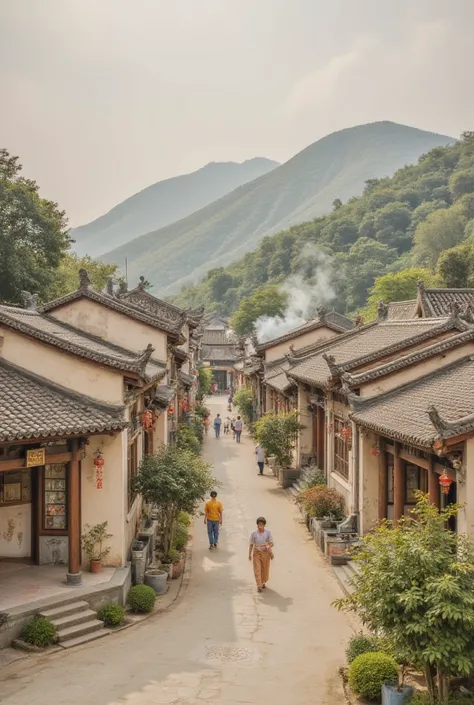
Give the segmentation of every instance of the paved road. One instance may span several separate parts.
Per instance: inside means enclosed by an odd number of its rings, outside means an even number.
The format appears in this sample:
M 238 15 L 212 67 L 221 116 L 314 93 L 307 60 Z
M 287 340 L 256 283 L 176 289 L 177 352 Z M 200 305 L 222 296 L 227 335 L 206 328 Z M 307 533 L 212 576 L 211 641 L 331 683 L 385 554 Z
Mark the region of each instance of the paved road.
M 202 519 L 196 521 L 191 583 L 173 612 L 154 617 L 138 626 L 85 647 L 56 655 L 33 667 L 22 662 L 13 677 L 0 681 L 0 700 L 3 705 L 50 705 L 54 702 L 64 705 L 166 705 L 257 705 L 339 705 L 344 701 L 337 672 L 344 659 L 344 647 L 352 631 L 348 618 L 330 607 L 330 602 L 341 594 L 338 583 L 310 540 L 294 507 L 271 476 L 258 477 L 252 442 L 244 433 L 240 447 L 228 437 L 205 439 L 204 454 L 215 466 L 215 475 L 223 484 L 218 496 L 224 503 L 224 526 L 218 551 L 209 552 Z M 275 538 L 275 559 L 272 564 L 272 576 L 266 593 L 257 594 L 250 562 L 247 558 L 248 538 L 257 516 L 262 514 L 266 516 Z M 223 402 L 215 400 L 211 407 L 225 414 Z

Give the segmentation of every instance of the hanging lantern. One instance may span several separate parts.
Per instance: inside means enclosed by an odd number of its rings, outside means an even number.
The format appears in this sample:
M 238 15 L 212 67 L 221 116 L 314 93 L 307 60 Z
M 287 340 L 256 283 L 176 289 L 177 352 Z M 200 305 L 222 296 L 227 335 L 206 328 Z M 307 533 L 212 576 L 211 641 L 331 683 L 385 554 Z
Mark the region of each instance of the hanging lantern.
M 103 472 L 104 460 L 101 451 L 97 450 L 95 454 L 94 462 L 96 478 L 96 489 L 101 490 L 103 489 Z
M 346 426 L 343 426 L 339 434 L 342 439 L 348 441 L 351 437 L 351 431 L 350 427 Z
M 102 454 L 100 450 L 96 450 L 95 456 L 94 461 L 93 461 L 96 468 L 103 468 L 104 464 L 104 460 Z
M 449 492 L 452 482 L 451 478 L 448 475 L 446 470 L 444 470 L 443 474 L 440 476 L 439 481 L 442 491 L 443 494 L 447 495 Z
M 379 457 L 381 453 L 380 448 L 379 446 L 375 444 L 372 448 L 371 450 L 371 454 L 376 457 Z
M 174 405 L 171 404 L 168 408 L 168 414 L 172 415 L 173 413 L 174 415 Z
M 143 428 L 148 429 L 152 426 L 153 422 L 153 415 L 151 411 L 149 410 L 145 410 L 141 415 L 141 423 L 143 427 Z

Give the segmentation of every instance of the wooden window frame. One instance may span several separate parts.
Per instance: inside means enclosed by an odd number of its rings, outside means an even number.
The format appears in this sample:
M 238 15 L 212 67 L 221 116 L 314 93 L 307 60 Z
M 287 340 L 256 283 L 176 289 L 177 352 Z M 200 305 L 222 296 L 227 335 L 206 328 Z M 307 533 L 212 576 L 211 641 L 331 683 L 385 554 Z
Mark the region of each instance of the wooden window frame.
M 349 444 L 347 439 L 342 438 L 338 435 L 343 427 L 347 426 L 347 422 L 340 418 L 335 416 L 334 419 L 334 436 L 333 459 L 333 464 L 334 472 L 343 478 L 347 483 L 349 480 Z

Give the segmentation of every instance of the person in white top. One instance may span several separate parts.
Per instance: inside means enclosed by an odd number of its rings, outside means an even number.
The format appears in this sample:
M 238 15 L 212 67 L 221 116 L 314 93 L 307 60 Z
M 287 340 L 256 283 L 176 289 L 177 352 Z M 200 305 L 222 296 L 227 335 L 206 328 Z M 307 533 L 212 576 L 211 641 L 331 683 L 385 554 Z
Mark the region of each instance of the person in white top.
M 243 423 L 240 416 L 238 416 L 235 422 L 234 426 L 236 437 L 237 444 L 241 442 L 241 436 L 243 428 Z
M 249 553 L 248 555 L 249 561 L 253 561 L 254 574 L 258 592 L 262 592 L 265 588 L 270 576 L 270 561 L 274 558 L 273 550 L 274 542 L 272 534 L 266 527 L 266 519 L 260 516 L 257 520 L 257 530 L 252 532 L 249 542 Z
M 255 450 L 258 468 L 259 468 L 259 475 L 263 475 L 264 467 L 264 452 L 260 445 L 261 444 L 257 444 Z

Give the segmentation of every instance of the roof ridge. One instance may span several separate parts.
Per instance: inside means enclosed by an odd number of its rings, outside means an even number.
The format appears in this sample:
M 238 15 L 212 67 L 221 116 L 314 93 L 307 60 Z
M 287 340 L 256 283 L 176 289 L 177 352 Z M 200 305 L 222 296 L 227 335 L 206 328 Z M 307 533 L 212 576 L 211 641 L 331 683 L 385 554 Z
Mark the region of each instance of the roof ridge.
M 448 288 L 438 287 L 434 287 L 432 288 L 425 288 L 424 291 L 426 293 L 433 292 L 438 293 L 438 292 L 461 293 L 471 293 L 474 295 L 474 287 L 456 288 L 452 287 Z
M 126 405 L 115 405 L 106 403 L 70 389 L 48 379 L 31 371 L 17 365 L 0 357 L 0 367 L 27 378 L 31 381 L 47 388 L 60 394 L 68 397 L 73 401 L 79 401 L 87 404 L 102 412 L 112 414 L 118 414 L 124 411 Z
M 348 332 L 347 329 L 333 321 L 327 319 L 328 314 L 335 313 L 340 316 L 353 323 L 352 321 L 341 314 L 339 314 L 335 311 L 330 312 L 325 314 L 324 317 L 319 316 L 309 320 L 297 327 L 292 329 L 286 333 L 284 333 L 277 337 L 261 343 L 257 346 L 257 351 L 262 351 L 269 347 L 279 344 L 299 335 L 307 332 L 311 332 L 319 327 L 326 327 L 342 334 Z M 303 331 L 306 326 L 307 328 Z
M 369 370 L 355 374 L 345 373 L 346 379 L 350 385 L 354 386 L 358 383 L 362 383 L 376 377 L 383 376 L 384 369 L 393 372 L 420 360 L 456 346 L 458 344 L 474 339 L 474 329 L 460 332 L 452 337 L 438 341 L 420 350 L 416 350 L 406 354 L 396 360 L 388 361 Z
M 474 354 L 468 354 L 424 375 L 380 394 L 369 397 L 357 397 L 358 401 L 357 406 L 358 406 L 357 411 L 365 410 L 373 404 L 390 398 L 395 395 L 412 388 L 424 381 L 434 378 L 438 375 L 456 367 L 461 366 L 469 362 L 474 362 Z

